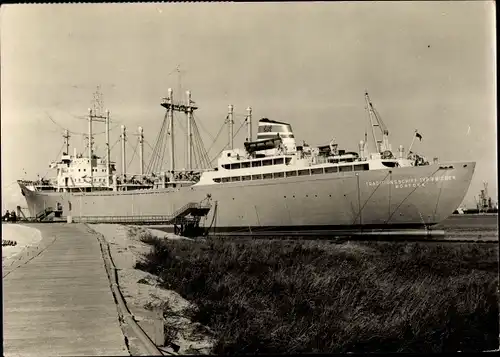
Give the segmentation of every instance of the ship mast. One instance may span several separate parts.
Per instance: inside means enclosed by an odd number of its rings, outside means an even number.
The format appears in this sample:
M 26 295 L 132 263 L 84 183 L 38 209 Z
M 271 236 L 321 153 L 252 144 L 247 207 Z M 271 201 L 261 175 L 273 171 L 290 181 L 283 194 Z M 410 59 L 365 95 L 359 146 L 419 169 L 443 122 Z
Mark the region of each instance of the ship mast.
M 246 122 L 247 126 L 247 141 L 250 142 L 252 141 L 252 109 L 253 108 L 249 107 L 247 109 L 247 118 Z
M 126 129 L 125 125 L 121 125 L 121 137 L 120 135 L 121 141 L 121 146 L 122 170 L 122 177 L 125 178 L 126 176 L 126 150 L 125 146 L 126 140 Z
M 106 132 L 106 186 L 109 187 L 110 183 L 110 150 L 109 137 L 109 133 L 110 129 L 109 128 L 109 124 L 110 120 L 109 119 L 110 111 L 106 109 L 106 120 L 105 118 Z
M 70 137 L 69 132 L 66 128 L 64 136 L 62 137 L 65 139 L 66 155 L 69 155 L 69 139 Z
M 233 116 L 233 105 L 228 105 L 228 124 L 229 148 L 232 150 L 234 148 L 233 133 L 233 123 L 234 125 Z
M 192 114 L 190 104 L 191 106 L 191 95 L 190 91 L 186 91 L 187 99 L 187 109 L 186 113 L 187 123 L 187 140 L 188 144 L 187 157 L 187 169 L 190 170 L 192 169 L 192 137 L 191 120 L 191 116 Z
M 175 160 L 174 151 L 175 146 L 174 143 L 174 133 L 173 110 L 172 108 L 173 104 L 173 91 L 170 87 L 168 90 L 168 94 L 167 103 L 171 105 L 170 106 L 165 108 L 167 108 L 167 114 L 169 118 L 169 126 L 170 132 L 169 130 L 170 138 L 170 169 L 171 181 L 175 180 L 174 179 Z
M 164 98 L 161 104 L 167 111 L 167 116 L 169 120 L 170 156 L 170 177 L 171 181 L 174 181 L 175 162 L 174 149 L 174 125 L 173 112 L 180 112 L 185 113 L 188 117 L 189 132 L 188 135 L 190 141 L 192 141 L 191 129 L 192 117 L 194 110 L 198 109 L 198 108 L 191 99 L 191 93 L 188 94 L 188 100 L 187 104 L 177 103 L 173 102 L 173 91 L 170 87 L 168 90 L 168 97 Z M 191 153 L 188 152 L 189 158 L 189 162 L 191 159 Z M 190 142 L 189 143 L 188 147 L 192 147 L 192 143 Z M 192 163 L 189 163 L 190 168 Z M 190 151 L 192 149 L 187 149 Z
M 103 109 L 102 95 L 100 92 L 100 86 L 97 86 L 97 90 L 94 94 L 94 98 L 93 109 L 88 108 L 89 114 L 89 152 L 90 174 L 91 186 L 93 186 L 93 150 L 92 146 L 93 142 L 92 137 L 92 122 L 104 122 L 106 126 L 106 161 L 107 161 L 106 166 L 106 183 L 109 188 L 110 174 L 110 152 L 109 133 L 110 111 L 106 110 L 105 115 L 102 115 Z
M 92 158 L 93 154 L 92 147 L 92 126 L 93 114 L 92 109 L 88 108 L 89 114 L 89 124 L 88 128 L 89 132 L 88 137 L 88 145 L 90 172 L 90 181 L 92 187 L 93 185 L 93 162 Z
M 143 154 L 144 142 L 143 128 L 141 127 L 138 128 L 139 134 L 139 148 L 140 168 L 140 175 L 143 176 L 144 174 L 144 158 Z

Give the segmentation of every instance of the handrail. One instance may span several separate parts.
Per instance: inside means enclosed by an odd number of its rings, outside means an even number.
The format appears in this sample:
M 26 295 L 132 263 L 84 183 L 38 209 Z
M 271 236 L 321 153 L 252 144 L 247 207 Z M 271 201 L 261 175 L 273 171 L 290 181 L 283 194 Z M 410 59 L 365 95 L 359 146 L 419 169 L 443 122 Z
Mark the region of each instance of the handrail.
M 189 202 L 172 213 L 174 214 L 166 215 L 153 215 L 131 216 L 74 216 L 72 221 L 83 223 L 95 222 L 104 223 L 124 223 L 147 222 L 163 222 L 168 223 L 182 220 L 189 221 L 185 216 L 191 212 L 187 212 L 194 208 L 204 210 L 210 209 L 212 205 L 192 202 Z

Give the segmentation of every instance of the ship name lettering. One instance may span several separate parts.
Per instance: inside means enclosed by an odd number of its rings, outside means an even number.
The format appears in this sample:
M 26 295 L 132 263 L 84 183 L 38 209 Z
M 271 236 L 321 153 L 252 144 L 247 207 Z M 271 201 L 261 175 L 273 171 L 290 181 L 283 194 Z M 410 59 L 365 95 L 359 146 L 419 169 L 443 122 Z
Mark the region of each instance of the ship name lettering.
M 434 176 L 430 177 L 410 178 L 405 179 L 387 180 L 379 181 L 381 180 L 371 181 L 367 181 L 366 184 L 368 186 L 379 186 L 383 184 L 388 185 L 393 185 L 397 188 L 418 187 L 425 187 L 425 183 L 432 182 L 436 183 L 440 181 L 447 181 L 456 180 L 456 176 L 437 176 L 435 177 Z

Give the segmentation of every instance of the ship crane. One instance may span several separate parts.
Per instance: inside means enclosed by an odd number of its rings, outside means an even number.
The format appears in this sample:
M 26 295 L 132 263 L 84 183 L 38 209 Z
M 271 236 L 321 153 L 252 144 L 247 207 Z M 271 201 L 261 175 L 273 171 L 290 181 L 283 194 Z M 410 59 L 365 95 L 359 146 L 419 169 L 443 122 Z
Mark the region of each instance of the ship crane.
M 374 107 L 369 97 L 368 92 L 365 92 L 365 98 L 369 115 L 370 121 L 372 128 L 372 132 L 374 141 L 376 148 L 376 152 L 383 154 L 387 152 L 386 156 L 387 155 L 392 156 L 391 150 L 391 146 L 389 143 L 389 132 L 380 115 Z M 382 134 L 382 140 L 378 140 L 376 134 L 376 129 L 374 128 L 378 128 Z

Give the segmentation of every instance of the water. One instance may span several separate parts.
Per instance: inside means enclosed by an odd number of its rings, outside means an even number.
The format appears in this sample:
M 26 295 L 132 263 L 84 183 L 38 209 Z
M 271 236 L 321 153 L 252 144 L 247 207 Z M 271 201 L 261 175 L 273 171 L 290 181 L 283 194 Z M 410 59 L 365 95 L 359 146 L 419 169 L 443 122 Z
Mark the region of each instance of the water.
M 498 239 L 499 235 L 498 228 L 498 214 L 470 214 L 468 215 L 453 215 L 441 223 L 432 227 L 434 230 L 444 230 L 446 239 L 479 239 L 483 240 Z M 171 226 L 151 226 L 148 228 L 153 228 L 159 230 L 169 232 L 173 231 Z M 406 239 L 409 237 L 401 237 L 401 241 Z M 393 241 L 399 238 L 392 237 Z M 300 238 L 295 235 L 295 239 Z
M 459 239 L 466 238 L 473 238 L 490 239 L 494 238 L 498 239 L 499 234 L 498 229 L 498 214 L 486 214 L 482 215 L 474 214 L 469 215 L 463 214 L 465 215 L 453 215 L 441 223 L 433 227 L 435 229 L 440 229 L 445 230 L 446 238 L 455 238 Z

